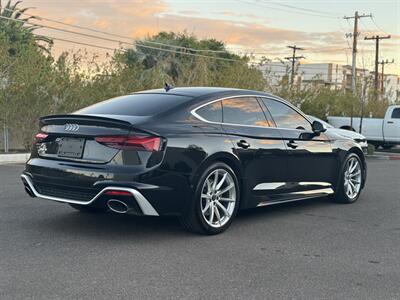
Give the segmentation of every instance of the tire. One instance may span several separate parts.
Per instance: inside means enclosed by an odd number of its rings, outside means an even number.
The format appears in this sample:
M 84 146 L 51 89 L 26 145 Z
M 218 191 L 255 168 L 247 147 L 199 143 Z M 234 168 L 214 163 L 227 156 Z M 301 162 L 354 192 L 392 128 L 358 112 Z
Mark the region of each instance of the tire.
M 338 203 L 349 204 L 356 202 L 361 194 L 364 177 L 363 166 L 360 157 L 354 153 L 350 153 L 346 158 L 340 172 L 341 172 L 340 176 L 339 185 L 335 194 L 333 200 Z M 351 171 L 352 166 L 355 168 L 354 171 Z M 354 167 L 354 163 L 357 162 L 357 165 Z M 355 176 L 358 172 L 360 173 Z M 350 191 L 352 189 L 353 193 Z
M 382 148 L 386 150 L 389 150 L 393 148 L 393 145 L 384 144 L 383 146 L 382 144 Z
M 211 165 L 202 173 L 197 184 L 194 195 L 189 204 L 185 213 L 180 216 L 180 221 L 184 229 L 196 233 L 207 235 L 211 235 L 218 234 L 224 231 L 229 227 L 236 215 L 239 207 L 240 192 L 237 177 L 234 171 L 226 164 L 219 162 Z M 217 173 L 217 182 L 214 186 L 215 178 Z
M 101 213 L 106 212 L 106 208 L 96 207 L 95 206 L 83 205 L 68 203 L 68 205 L 77 210 L 83 213 Z

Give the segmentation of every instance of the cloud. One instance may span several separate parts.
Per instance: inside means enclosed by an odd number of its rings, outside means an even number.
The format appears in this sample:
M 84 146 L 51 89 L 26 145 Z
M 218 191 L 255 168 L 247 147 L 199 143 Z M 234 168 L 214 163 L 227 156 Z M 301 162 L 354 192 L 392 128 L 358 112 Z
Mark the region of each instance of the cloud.
M 290 44 L 296 44 L 307 49 L 303 54 L 309 58 L 327 58 L 332 57 L 345 59 L 345 50 L 348 46 L 343 33 L 339 31 L 321 32 L 306 32 L 294 29 L 279 28 L 272 26 L 268 18 L 256 19 L 256 15 L 239 15 L 228 10 L 217 13 L 203 14 L 199 11 L 193 10 L 183 10 L 173 14 L 172 9 L 166 1 L 160 0 L 86 0 L 74 1 L 72 6 L 68 1 L 57 1 L 57 5 L 48 5 L 44 6 L 42 0 L 25 0 L 23 5 L 38 7 L 33 13 L 73 24 L 91 27 L 135 38 L 141 38 L 155 34 L 160 31 L 188 32 L 194 34 L 200 38 L 213 38 L 224 41 L 226 44 L 244 49 L 264 49 L 268 56 L 286 56 L 290 54 L 290 50 L 285 47 Z M 400 35 L 392 35 L 392 39 L 382 43 L 382 51 L 399 52 L 398 43 Z M 373 51 L 372 45 L 363 43 L 360 39 L 360 45 L 364 45 L 365 53 Z M 118 47 L 107 42 L 95 41 L 103 46 Z M 87 40 L 76 36 L 69 36 L 70 39 Z M 41 32 L 46 33 L 45 28 Z
M 111 21 L 104 19 L 99 19 L 97 20 L 92 24 L 96 27 L 101 29 L 105 29 L 110 28 L 111 24 Z

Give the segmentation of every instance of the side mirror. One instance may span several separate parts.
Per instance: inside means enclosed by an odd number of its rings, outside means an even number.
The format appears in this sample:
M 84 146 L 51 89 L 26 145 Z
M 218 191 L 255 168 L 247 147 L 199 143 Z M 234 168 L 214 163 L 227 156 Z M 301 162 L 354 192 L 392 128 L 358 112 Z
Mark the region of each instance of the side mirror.
M 318 121 L 314 121 L 312 124 L 312 130 L 315 134 L 319 134 L 326 131 L 328 129 L 325 126 L 325 125 Z

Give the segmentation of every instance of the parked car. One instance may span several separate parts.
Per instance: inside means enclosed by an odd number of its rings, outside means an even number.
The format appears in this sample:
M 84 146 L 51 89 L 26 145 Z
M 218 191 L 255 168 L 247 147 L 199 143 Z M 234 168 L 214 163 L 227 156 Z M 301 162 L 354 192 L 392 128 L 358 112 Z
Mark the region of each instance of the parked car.
M 366 163 L 359 143 L 332 134 L 318 121 L 310 122 L 301 111 L 287 102 L 270 94 L 255 91 L 224 88 L 205 88 L 197 87 L 153 90 L 135 93 L 95 104 L 71 114 L 47 116 L 40 119 L 40 131 L 36 136 L 36 141 L 22 177 L 26 191 L 31 196 L 65 203 L 82 212 L 99 212 L 108 210 L 119 213 L 153 216 L 163 215 L 178 216 L 183 226 L 188 230 L 204 234 L 215 234 L 224 231 L 232 222 L 238 210 L 331 195 L 336 202 L 353 203 L 358 199 L 366 181 Z
M 381 146 L 386 149 L 389 149 L 396 145 L 400 145 L 400 105 L 395 105 L 387 107 L 388 108 L 383 119 L 373 118 L 363 118 L 361 134 L 362 134 L 367 138 L 368 142 L 377 147 Z M 349 117 L 338 117 L 332 116 L 328 118 L 328 122 L 334 126 L 334 127 L 354 131 L 358 130 L 360 126 L 360 118 L 353 118 L 353 120 Z
M 368 147 L 368 145 L 366 137 L 354 131 L 343 129 L 336 128 L 334 127 L 330 124 L 320 119 L 313 116 L 308 115 L 308 117 L 313 123 L 313 121 L 317 121 L 323 124 L 329 131 L 344 137 L 349 138 L 353 140 L 359 144 L 363 150 L 364 153 L 367 153 Z

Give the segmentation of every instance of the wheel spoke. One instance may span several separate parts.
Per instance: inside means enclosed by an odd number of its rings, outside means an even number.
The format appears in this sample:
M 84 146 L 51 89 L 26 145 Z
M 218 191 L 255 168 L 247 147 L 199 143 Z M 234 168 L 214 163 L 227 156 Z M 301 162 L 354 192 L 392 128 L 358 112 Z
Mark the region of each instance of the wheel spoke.
M 361 174 L 361 171 L 357 171 L 357 172 L 351 174 L 350 176 L 353 177 L 357 176 Z
M 210 195 L 206 194 L 202 194 L 201 197 L 206 199 L 210 199 L 212 197 Z
M 350 197 L 353 197 L 354 195 L 354 193 L 356 189 L 354 184 L 350 181 L 349 180 L 350 193 Z
M 215 212 L 216 217 L 219 224 L 221 225 L 221 216 L 219 211 L 215 204 L 213 204 Z
M 235 187 L 236 186 L 232 183 L 230 184 L 222 190 L 217 192 L 216 195 L 222 195 L 228 191 Z
M 216 201 L 217 206 L 221 208 L 225 215 L 225 217 L 226 215 L 229 219 L 231 215 L 230 214 L 227 209 L 226 209 L 224 205 L 223 205 L 218 201 Z
M 218 175 L 219 171 L 218 168 L 216 171 L 215 169 L 215 174 L 213 183 L 212 190 L 215 191 L 216 189 L 218 179 Z
M 354 183 L 350 180 L 349 179 L 349 184 L 352 188 L 353 190 L 355 187 Z
M 207 192 L 211 192 L 212 188 L 212 186 L 208 178 L 206 181 L 207 188 Z
M 210 204 L 210 212 L 209 219 L 208 219 L 210 223 L 213 223 L 214 215 L 214 205 Z
M 352 191 L 352 189 L 350 185 L 348 185 L 347 190 L 347 194 L 350 198 L 351 197 Z
M 222 186 L 225 181 L 228 174 L 229 173 L 224 173 L 224 175 L 223 175 L 221 180 L 220 181 L 216 186 L 216 190 L 219 190 Z
M 202 209 L 203 215 L 210 207 L 210 201 L 207 201 L 206 205 L 203 210 Z
M 349 174 L 352 167 L 352 160 L 350 160 L 349 159 L 347 168 L 346 173 Z
M 346 189 L 346 193 L 349 197 L 351 193 L 351 187 L 348 180 L 347 182 L 346 180 L 346 185 L 345 183 Z
M 235 199 L 222 197 L 218 200 L 221 202 L 223 201 L 228 202 L 235 202 Z
M 350 174 L 353 173 L 356 168 L 358 164 L 359 163 L 355 160 L 352 160 L 353 163 L 351 168 L 349 168 L 349 172 Z

